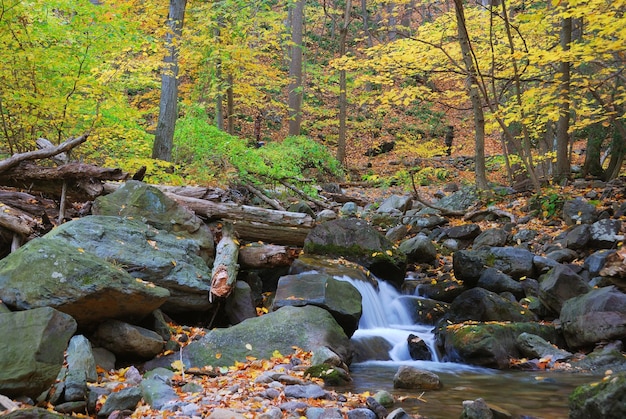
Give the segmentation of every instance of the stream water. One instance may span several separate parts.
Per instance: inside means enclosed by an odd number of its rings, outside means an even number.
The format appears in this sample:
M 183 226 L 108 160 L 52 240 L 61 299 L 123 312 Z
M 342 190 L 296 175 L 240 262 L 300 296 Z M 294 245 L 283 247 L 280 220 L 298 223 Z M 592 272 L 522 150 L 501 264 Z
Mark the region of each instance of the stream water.
M 352 364 L 350 368 L 353 381 L 350 386 L 338 388 L 339 391 L 365 392 L 388 391 L 393 394 L 398 402 L 394 407 L 401 407 L 411 414 L 419 414 L 432 419 L 460 418 L 463 401 L 482 398 L 488 403 L 504 409 L 516 417 L 529 417 L 547 419 L 562 419 L 568 417 L 568 396 L 577 386 L 595 381 L 600 377 L 575 373 L 542 371 L 501 371 L 448 362 L 442 362 L 434 343 L 433 327 L 414 323 L 411 316 L 402 304 L 401 294 L 390 284 L 379 280 L 378 291 L 369 283 L 338 276 L 337 279 L 348 281 L 358 289 L 362 296 L 363 312 L 358 329 L 351 339 L 358 340 L 373 336 L 384 337 L 392 346 L 388 361 L 369 361 Z M 417 368 L 434 372 L 441 378 L 443 389 L 435 391 L 413 391 L 393 388 L 393 377 L 400 365 L 411 365 Z M 410 357 L 407 341 L 409 334 L 417 335 L 428 345 L 434 361 L 415 361 Z

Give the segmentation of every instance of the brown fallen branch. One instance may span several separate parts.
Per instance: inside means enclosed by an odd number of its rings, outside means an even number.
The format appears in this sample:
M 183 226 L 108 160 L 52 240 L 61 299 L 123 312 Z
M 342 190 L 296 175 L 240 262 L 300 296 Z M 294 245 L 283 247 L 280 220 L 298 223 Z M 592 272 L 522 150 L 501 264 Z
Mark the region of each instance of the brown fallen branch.
M 300 253 L 300 248 L 293 248 L 285 246 L 260 243 L 256 243 L 251 243 L 245 246 L 240 247 L 238 260 L 241 267 L 246 268 L 272 268 L 290 266 Z
M 211 290 L 209 296 L 209 301 L 213 303 L 213 297 L 227 297 L 233 291 L 236 281 L 237 274 L 239 270 L 238 260 L 239 248 L 239 243 L 236 238 L 231 223 L 224 223 L 221 230 L 222 236 L 216 248 L 216 254 L 212 272 Z
M 51 157 L 61 153 L 66 152 L 86 141 L 88 137 L 89 133 L 86 133 L 76 138 L 71 138 L 55 147 L 49 147 L 34 151 L 16 154 L 4 160 L 0 161 L 0 173 L 3 173 L 19 164 L 20 163 L 29 160 L 36 160 Z
M 273 209 L 281 211 L 285 211 L 285 209 L 276 199 L 272 199 L 267 196 L 261 191 L 248 182 L 245 182 L 244 185 L 248 190 L 264 202 L 273 208 Z
M 316 199 L 312 197 L 308 194 L 293 185 L 288 183 L 284 181 L 280 181 L 280 183 L 302 197 L 303 198 L 312 202 L 316 205 L 322 208 L 329 209 L 333 208 L 332 207 L 331 205 L 318 199 Z
M 102 194 L 104 189 L 102 181 L 121 180 L 126 178 L 128 174 L 117 168 L 103 168 L 93 165 L 75 162 L 56 167 L 49 167 L 37 165 L 31 162 L 23 161 L 16 165 L 9 171 L 0 173 L 0 184 L 30 191 L 37 191 L 59 197 L 62 191 L 63 183 L 67 181 L 68 193 L 68 199 L 79 201 L 85 201 L 90 200 Z
M 348 202 L 353 202 L 359 206 L 365 207 L 371 202 L 357 197 L 339 193 L 323 192 L 321 194 L 328 199 L 333 201 L 337 203 L 344 204 Z
M 413 191 L 413 195 L 412 193 L 413 198 L 425 206 L 434 209 L 438 211 L 443 215 L 448 216 L 461 216 L 465 215 L 467 211 L 460 211 L 452 210 L 445 208 L 437 206 L 433 203 L 421 197 L 418 191 L 414 178 L 414 175 L 411 171 L 411 180 Z

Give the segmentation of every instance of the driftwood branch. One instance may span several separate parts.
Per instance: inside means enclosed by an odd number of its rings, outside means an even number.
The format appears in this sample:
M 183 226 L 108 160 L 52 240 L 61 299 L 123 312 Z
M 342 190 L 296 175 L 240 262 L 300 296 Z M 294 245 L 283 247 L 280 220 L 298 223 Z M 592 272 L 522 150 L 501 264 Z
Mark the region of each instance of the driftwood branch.
M 413 191 L 413 195 L 412 193 L 413 198 L 419 202 L 427 207 L 434 209 L 438 211 L 443 215 L 450 216 L 461 216 L 465 215 L 467 211 L 460 211 L 452 210 L 445 208 L 437 206 L 433 203 L 424 198 L 421 197 L 418 191 L 414 178 L 414 174 L 411 172 L 411 180 Z
M 320 200 L 314 198 L 307 194 L 303 191 L 293 185 L 288 183 L 284 181 L 280 181 L 283 185 L 302 197 L 303 198 L 311 201 L 318 206 L 322 208 L 329 209 L 333 207 L 329 204 Z
M 61 153 L 66 152 L 86 141 L 88 137 L 89 133 L 86 133 L 76 138 L 71 138 L 55 147 L 42 149 L 29 152 L 21 153 L 16 154 L 7 159 L 0 161 L 0 173 L 3 173 L 16 166 L 20 163 L 27 160 L 36 160 L 51 157 Z
M 273 209 L 281 211 L 285 211 L 285 209 L 276 199 L 272 199 L 267 196 L 261 191 L 248 182 L 244 183 L 244 185 L 248 190 L 264 202 L 272 207 Z
M 239 248 L 239 244 L 235 236 L 233 228 L 230 223 L 224 223 L 222 227 L 222 236 L 216 248 L 216 255 L 212 272 L 212 277 L 211 288 L 209 296 L 209 301 L 213 302 L 213 297 L 227 297 L 233 291 L 239 269 L 238 260 Z

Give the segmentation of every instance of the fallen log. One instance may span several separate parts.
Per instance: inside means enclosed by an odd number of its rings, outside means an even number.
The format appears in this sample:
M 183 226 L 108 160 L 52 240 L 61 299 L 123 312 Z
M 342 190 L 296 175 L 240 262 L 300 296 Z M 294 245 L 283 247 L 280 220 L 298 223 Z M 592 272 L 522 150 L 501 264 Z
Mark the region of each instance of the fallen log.
M 29 215 L 20 210 L 11 207 L 0 202 L 0 226 L 6 229 L 25 237 L 27 237 L 34 233 L 35 228 L 38 224 L 37 220 L 36 220 Z
M 227 297 L 233 291 L 236 281 L 239 268 L 238 261 L 239 247 L 239 243 L 236 239 L 232 225 L 226 222 L 222 226 L 221 232 L 222 236 L 216 248 L 216 254 L 212 272 L 212 277 L 209 301 L 213 303 L 213 297 Z
M 37 191 L 59 197 L 62 191 L 63 183 L 67 182 L 69 199 L 79 202 L 90 200 L 102 194 L 104 190 L 103 181 L 120 180 L 124 179 L 129 175 L 118 168 L 102 168 L 97 166 L 77 162 L 55 167 L 40 166 L 28 161 L 24 161 L 12 167 L 11 171 L 0 172 L 0 184 L 30 191 Z
M 47 147 L 42 149 L 29 152 L 15 154 L 7 159 L 0 161 L 0 173 L 3 173 L 24 161 L 42 159 L 54 156 L 70 150 L 87 140 L 89 133 L 87 133 L 75 138 L 71 138 L 55 147 Z
M 241 268 L 272 268 L 290 266 L 300 253 L 300 249 L 286 246 L 268 244 L 256 242 L 240 247 L 238 260 Z

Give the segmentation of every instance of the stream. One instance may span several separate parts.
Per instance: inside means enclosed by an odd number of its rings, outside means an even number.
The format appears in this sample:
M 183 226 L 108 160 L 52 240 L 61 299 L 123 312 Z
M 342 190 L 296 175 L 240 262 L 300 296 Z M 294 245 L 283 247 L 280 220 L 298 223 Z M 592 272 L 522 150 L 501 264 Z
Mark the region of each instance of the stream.
M 458 419 L 461 414 L 463 401 L 483 398 L 487 403 L 505 410 L 516 417 L 527 417 L 547 419 L 562 419 L 568 417 L 568 396 L 576 387 L 595 381 L 600 377 L 596 376 L 558 371 L 526 371 L 496 370 L 449 362 L 443 362 L 436 349 L 432 326 L 415 324 L 399 298 L 401 294 L 391 285 L 382 280 L 378 280 L 378 289 L 368 282 L 355 280 L 345 277 L 335 277 L 340 280 L 348 281 L 361 292 L 363 310 L 358 329 L 353 336 L 353 341 L 375 336 L 383 337 L 393 346 L 389 353 L 389 360 L 353 363 L 350 368 L 353 381 L 349 386 L 337 387 L 337 391 L 361 393 L 368 391 L 372 394 L 380 390 L 385 390 L 393 394 L 397 401 L 393 408 L 401 407 L 410 414 L 419 414 L 432 419 Z M 443 389 L 430 391 L 393 389 L 393 378 L 400 365 L 409 365 L 436 373 L 443 384 Z M 408 334 L 418 335 L 425 342 L 431 353 L 433 361 L 417 361 L 410 358 L 407 341 Z

